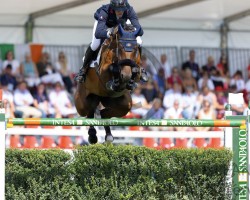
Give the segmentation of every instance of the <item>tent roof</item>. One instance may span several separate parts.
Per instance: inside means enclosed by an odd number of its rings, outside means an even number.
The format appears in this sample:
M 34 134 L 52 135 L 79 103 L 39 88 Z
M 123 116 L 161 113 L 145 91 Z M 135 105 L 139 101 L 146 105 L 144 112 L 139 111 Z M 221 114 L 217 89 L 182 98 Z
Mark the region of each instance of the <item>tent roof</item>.
M 140 17 L 142 25 L 149 28 L 176 27 L 176 22 L 182 22 L 177 25 L 181 28 L 185 27 L 185 22 L 200 24 L 195 26 L 204 29 L 218 29 L 223 20 L 226 18 L 245 11 L 248 11 L 242 14 L 246 15 L 246 17 L 240 15 L 235 22 L 231 23 L 230 28 L 237 29 L 249 29 L 248 25 L 250 20 L 250 5 L 249 0 L 168 0 L 158 0 L 142 2 L 141 0 L 129 0 L 129 2 L 134 8 Z M 42 25 L 43 18 L 61 19 L 69 19 L 67 20 L 62 20 L 62 22 L 54 21 L 55 25 L 61 24 L 68 25 L 91 25 L 93 20 L 93 12 L 102 5 L 109 2 L 109 0 L 41 0 L 16 0 L 9 0 L 1 3 L 0 10 L 0 25 L 22 25 L 27 21 L 30 14 L 32 14 L 37 18 L 36 14 L 43 14 L 36 19 L 38 26 L 40 21 Z M 54 12 L 53 14 L 45 15 L 47 11 Z M 78 22 L 74 22 L 76 18 L 80 20 Z

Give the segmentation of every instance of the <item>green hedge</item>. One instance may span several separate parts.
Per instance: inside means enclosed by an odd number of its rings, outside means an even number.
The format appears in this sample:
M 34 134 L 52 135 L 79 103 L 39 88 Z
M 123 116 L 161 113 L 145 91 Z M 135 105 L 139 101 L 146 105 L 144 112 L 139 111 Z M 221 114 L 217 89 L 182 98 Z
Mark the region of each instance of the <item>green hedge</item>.
M 46 199 L 61 200 L 77 199 L 82 200 L 121 200 L 126 199 L 136 200 L 195 199 L 227 199 L 225 192 L 226 184 L 226 175 L 232 155 L 230 151 L 225 149 L 219 150 L 208 149 L 206 150 L 196 149 L 180 150 L 176 149 L 172 150 L 156 150 L 142 147 L 124 146 L 114 146 L 94 145 L 80 148 L 74 151 L 74 158 L 68 153 L 58 150 L 7 150 L 6 155 L 6 199 L 23 200 L 21 199 L 38 200 Z

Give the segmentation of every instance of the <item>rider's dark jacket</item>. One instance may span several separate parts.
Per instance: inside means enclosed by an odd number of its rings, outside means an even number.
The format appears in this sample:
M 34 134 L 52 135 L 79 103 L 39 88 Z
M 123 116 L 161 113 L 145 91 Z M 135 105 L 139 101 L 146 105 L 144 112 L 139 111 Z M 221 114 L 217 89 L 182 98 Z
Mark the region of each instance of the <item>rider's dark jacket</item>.
M 128 5 L 128 9 L 124 12 L 122 18 L 118 21 L 114 10 L 107 4 L 108 5 L 104 5 L 97 10 L 94 15 L 94 18 L 99 21 L 98 22 L 96 29 L 95 36 L 98 39 L 106 39 L 107 37 L 107 29 L 110 28 L 114 27 L 121 21 L 126 22 L 128 18 L 129 19 L 131 23 L 137 30 L 140 29 L 140 30 L 137 35 L 138 36 L 142 36 L 143 34 L 143 29 L 142 29 L 140 24 L 139 23 L 138 18 L 133 8 L 134 7 L 132 7 Z

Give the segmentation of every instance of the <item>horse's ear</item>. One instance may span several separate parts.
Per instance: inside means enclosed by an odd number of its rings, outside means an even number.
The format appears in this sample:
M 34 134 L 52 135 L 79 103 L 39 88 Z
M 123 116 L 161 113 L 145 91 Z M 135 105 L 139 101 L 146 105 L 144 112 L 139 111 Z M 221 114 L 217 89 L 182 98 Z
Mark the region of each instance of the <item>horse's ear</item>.
M 124 32 L 124 30 L 121 24 L 119 24 L 118 29 L 119 34 L 122 36 Z
M 141 30 L 141 27 L 138 29 L 134 31 L 136 32 L 133 32 L 133 33 L 136 38 L 138 34 Z

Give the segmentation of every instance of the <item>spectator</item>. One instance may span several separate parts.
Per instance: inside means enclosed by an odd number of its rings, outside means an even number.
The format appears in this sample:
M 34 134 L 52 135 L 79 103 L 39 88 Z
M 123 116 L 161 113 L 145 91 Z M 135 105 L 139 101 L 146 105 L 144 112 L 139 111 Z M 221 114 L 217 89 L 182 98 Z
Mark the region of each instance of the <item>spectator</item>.
M 157 97 L 157 91 L 154 86 L 153 82 L 151 78 L 149 78 L 148 82 L 142 85 L 143 86 L 141 92 L 144 96 L 149 104 L 150 103 Z
M 167 119 L 181 119 L 183 118 L 182 114 L 183 110 L 180 104 L 180 103 L 179 99 L 174 99 L 173 105 L 167 109 L 166 110 L 164 114 L 164 118 Z M 168 127 L 168 130 L 175 131 L 180 131 L 184 129 L 184 127 Z
M 166 79 L 171 76 L 171 68 L 169 62 L 168 64 L 168 59 L 166 54 L 162 54 L 160 58 L 160 65 L 161 63 L 160 68 L 163 68 L 164 69 L 165 77 Z
M 155 75 L 154 75 L 153 79 L 155 87 L 157 91 L 159 97 L 161 98 L 163 95 L 166 89 L 166 85 L 165 76 L 164 70 L 165 69 L 161 68 L 157 71 L 159 72 Z
M 204 72 L 203 71 L 202 76 L 198 81 L 198 89 L 201 90 L 203 90 L 201 89 L 205 86 L 209 86 L 208 87 L 210 91 L 214 91 L 215 88 L 214 85 L 213 81 L 210 79 L 208 72 Z
M 5 69 L 4 72 L 4 74 L 0 76 L 0 81 L 2 85 L 8 85 L 8 90 L 12 92 L 13 92 L 17 85 L 17 81 L 15 76 L 12 73 L 12 65 L 10 64 L 8 64 Z
M 215 110 L 213 106 L 212 107 L 212 103 L 207 99 L 204 99 L 202 102 L 202 106 L 198 114 L 198 119 L 206 119 L 215 120 L 216 118 Z M 194 126 L 195 130 L 200 131 L 208 131 L 212 130 L 212 127 L 195 127 Z
M 25 57 L 25 61 L 21 63 L 20 72 L 20 73 L 24 78 L 24 79 L 27 83 L 30 88 L 37 86 L 41 81 L 38 74 L 37 68 L 35 64 L 32 60 L 30 54 L 26 54 Z
M 188 68 L 192 71 L 193 79 L 194 77 L 197 82 L 198 80 L 200 75 L 200 71 L 199 66 L 195 61 L 195 52 L 194 50 L 190 50 L 189 55 L 189 60 L 184 63 L 183 63 L 182 67 L 182 71 L 186 71 L 184 70 Z
M 63 52 L 60 52 L 58 58 L 58 60 L 55 65 L 57 72 L 59 72 L 61 75 L 66 88 L 69 93 L 72 93 L 72 89 L 73 85 L 70 74 L 71 73 L 70 71 L 71 67 L 69 65 L 65 55 Z
M 229 73 L 228 62 L 227 57 L 224 55 L 223 54 L 220 58 L 220 60 L 218 64 L 217 65 L 217 69 L 222 77 L 228 78 L 229 77 Z
M 162 107 L 162 103 L 161 99 L 157 98 L 156 98 L 153 100 L 152 107 L 147 113 L 145 117 L 145 119 L 163 119 L 164 115 L 164 109 Z
M 226 97 L 224 89 L 221 87 L 216 87 L 215 90 L 217 100 L 218 104 L 222 107 L 217 107 L 216 111 L 217 113 L 217 117 L 215 118 L 219 119 L 222 119 L 224 116 L 225 110 L 225 106 L 228 101 L 227 102 L 227 97 Z
M 41 83 L 37 86 L 37 90 L 35 95 L 34 96 L 34 107 L 38 109 L 42 112 L 42 117 L 45 118 L 49 117 L 53 118 L 54 116 L 54 110 L 51 106 L 49 102 L 49 100 L 45 89 L 45 85 L 42 83 Z
M 18 111 L 15 109 L 14 100 L 13 94 L 8 90 L 8 85 L 5 83 L 3 83 L 0 87 L 2 89 L 3 95 L 2 93 L 2 98 L 4 105 L 5 110 L 5 114 L 7 118 L 14 118 L 14 117 L 18 118 L 22 118 L 23 114 L 22 112 Z
M 152 108 L 148 111 L 145 117 L 145 119 L 163 119 L 164 117 L 164 109 L 162 107 L 162 103 L 161 99 L 157 98 L 155 98 L 152 104 Z M 158 131 L 162 130 L 165 128 L 159 127 L 149 127 L 149 130 Z
M 6 54 L 6 60 L 4 60 L 3 65 L 3 72 L 7 66 L 7 65 L 11 65 L 12 67 L 12 74 L 17 77 L 19 76 L 20 72 L 20 63 L 19 61 L 14 59 L 14 56 L 12 51 L 8 51 Z
M 145 69 L 144 70 L 149 74 L 149 76 L 153 77 L 156 73 L 156 70 L 147 62 L 147 58 L 146 55 L 142 55 L 141 58 L 141 67 Z
M 208 86 L 204 86 L 202 89 L 202 93 L 198 96 L 197 100 L 196 109 L 196 115 L 198 115 L 198 113 L 201 107 L 203 101 L 206 100 L 210 102 L 212 107 L 215 109 L 224 109 L 224 105 L 220 105 L 218 102 L 215 94 L 209 90 Z
M 31 94 L 29 90 L 27 88 L 27 83 L 24 81 L 23 81 L 19 83 L 17 88 L 14 92 L 14 102 L 16 106 L 16 110 L 23 112 L 23 117 L 25 118 L 29 117 L 40 118 L 42 115 L 41 111 L 36 108 L 32 106 L 34 101 L 34 99 Z
M 202 73 L 206 72 L 210 75 L 211 75 L 211 71 L 215 69 L 216 71 L 216 68 L 214 64 L 214 58 L 211 56 L 210 55 L 207 59 L 207 64 L 202 67 Z
M 41 61 L 37 63 L 37 68 L 39 76 L 40 77 L 42 82 L 46 84 L 55 84 L 56 82 L 60 82 L 62 86 L 63 85 L 64 85 L 61 75 L 59 73 L 55 73 L 55 70 L 54 70 L 50 61 L 50 57 L 48 53 L 46 52 L 45 52 L 42 54 Z
M 50 93 L 49 96 L 49 100 L 52 105 L 55 109 L 55 114 L 56 118 L 62 118 L 60 117 L 69 118 L 73 118 L 76 113 L 76 109 L 75 108 L 70 101 L 69 97 L 68 97 L 67 93 L 63 87 L 60 82 L 56 82 L 58 83 L 55 83 L 54 88 Z
M 185 87 L 185 91 L 182 95 L 182 103 L 183 109 L 182 116 L 186 119 L 193 119 L 195 115 L 195 113 L 194 113 L 197 101 L 197 95 L 194 91 L 192 87 L 188 86 Z
M 166 109 L 171 108 L 169 107 L 173 107 L 173 106 L 175 99 L 178 99 L 180 104 L 182 99 L 181 89 L 181 85 L 177 82 L 176 81 L 173 85 L 173 88 L 170 89 L 166 91 L 163 99 L 163 104 Z
M 181 78 L 179 71 L 177 67 L 173 67 L 172 70 L 171 76 L 169 78 L 168 76 L 167 83 L 167 89 L 171 89 L 172 88 L 174 83 L 176 82 L 180 85 L 182 85 L 182 81 Z
M 243 78 L 242 71 L 238 70 L 237 70 L 233 76 L 230 82 L 230 86 L 235 85 L 236 85 L 236 92 L 242 92 L 245 88 L 245 83 Z
M 227 84 L 225 81 L 225 80 L 220 74 L 218 70 L 214 69 L 211 70 L 211 74 L 210 78 L 212 81 L 214 85 L 214 87 L 221 87 L 226 88 L 225 85 L 226 84 Z
M 192 71 L 188 68 L 186 69 L 185 70 L 183 74 L 183 77 L 182 82 L 183 86 L 188 87 L 194 88 L 192 89 L 195 91 L 199 90 L 198 89 L 196 80 L 194 79 L 192 75 Z
M 147 103 L 147 101 L 143 94 L 142 96 L 141 90 L 141 86 L 138 86 L 134 91 L 132 95 L 131 94 L 132 99 L 132 103 L 133 107 L 132 105 L 131 113 L 139 115 L 142 117 L 146 117 L 145 116 L 150 108 L 151 108 L 151 105 Z

